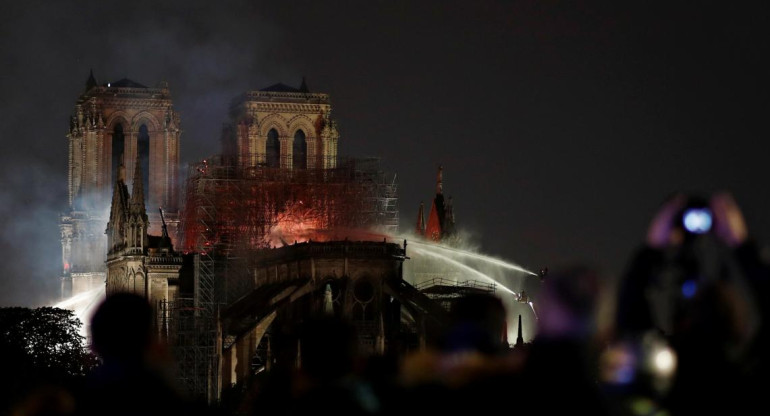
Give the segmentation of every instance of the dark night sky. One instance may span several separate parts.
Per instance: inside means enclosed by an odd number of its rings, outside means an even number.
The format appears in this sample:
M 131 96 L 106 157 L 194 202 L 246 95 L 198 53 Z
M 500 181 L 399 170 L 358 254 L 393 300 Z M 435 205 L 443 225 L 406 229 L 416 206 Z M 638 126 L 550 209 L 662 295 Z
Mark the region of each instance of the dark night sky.
M 47 301 L 58 286 L 59 250 L 57 214 L 65 205 L 68 119 L 92 67 L 99 83 L 127 77 L 150 86 L 167 79 L 182 121 L 182 161 L 188 163 L 219 151 L 219 134 L 229 100 L 240 92 L 281 82 L 297 86 L 304 74 L 311 90 L 330 93 L 341 132 L 340 152 L 345 155 L 382 157 L 385 168 L 398 174 L 402 230 L 412 229 L 420 200 L 432 198 L 437 165 L 444 164 L 444 192 L 454 197 L 457 221 L 482 251 L 536 270 L 547 264 L 551 269 L 577 262 L 593 265 L 609 280 L 619 274 L 632 251 L 642 242 L 648 222 L 661 201 L 673 191 L 731 190 L 743 209 L 752 236 L 770 243 L 767 140 L 768 136 L 768 13 L 761 6 L 686 2 L 467 1 L 262 2 L 258 1 L 93 1 L 3 2 L 0 6 L 1 175 L 0 208 L 4 270 L 0 282 L 0 305 L 31 305 Z

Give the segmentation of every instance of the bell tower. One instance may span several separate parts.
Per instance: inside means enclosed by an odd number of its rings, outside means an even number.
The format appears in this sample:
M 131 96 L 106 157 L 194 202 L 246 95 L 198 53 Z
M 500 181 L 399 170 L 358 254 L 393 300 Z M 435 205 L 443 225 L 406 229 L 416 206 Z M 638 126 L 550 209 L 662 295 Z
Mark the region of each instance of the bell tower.
M 80 293 L 104 284 L 106 276 L 105 262 L 108 249 L 104 226 L 108 222 L 112 187 L 118 180 L 123 163 L 126 172 L 136 172 L 136 164 L 145 175 L 138 176 L 143 183 L 134 185 L 135 178 L 126 178 L 126 184 L 134 189 L 142 189 L 148 207 L 160 207 L 164 211 L 171 237 L 175 243 L 179 219 L 178 173 L 179 169 L 180 117 L 173 109 L 170 91 L 165 81 L 153 89 L 126 78 L 116 81 L 99 84 L 91 71 L 82 95 L 77 99 L 67 135 L 68 143 L 68 208 L 61 216 L 63 296 Z M 158 213 L 149 215 L 147 231 L 161 234 L 161 218 Z
M 223 136 L 225 153 L 235 157 L 237 165 L 248 176 L 260 168 L 270 168 L 291 170 L 312 169 L 334 169 L 337 165 L 337 152 L 339 136 L 336 122 L 331 116 L 331 103 L 327 94 L 310 92 L 303 77 L 301 86 L 296 88 L 280 83 L 255 91 L 249 91 L 233 100 L 230 110 L 232 126 Z

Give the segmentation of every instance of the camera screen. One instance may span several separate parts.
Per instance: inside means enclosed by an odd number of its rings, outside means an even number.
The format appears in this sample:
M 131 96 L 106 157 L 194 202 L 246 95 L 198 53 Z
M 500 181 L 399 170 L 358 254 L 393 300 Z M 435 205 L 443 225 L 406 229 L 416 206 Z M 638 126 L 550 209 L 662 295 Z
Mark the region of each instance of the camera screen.
M 710 210 L 706 208 L 693 208 L 685 211 L 683 217 L 683 224 L 685 229 L 689 232 L 697 234 L 702 234 L 707 232 L 711 229 L 712 223 L 712 215 Z

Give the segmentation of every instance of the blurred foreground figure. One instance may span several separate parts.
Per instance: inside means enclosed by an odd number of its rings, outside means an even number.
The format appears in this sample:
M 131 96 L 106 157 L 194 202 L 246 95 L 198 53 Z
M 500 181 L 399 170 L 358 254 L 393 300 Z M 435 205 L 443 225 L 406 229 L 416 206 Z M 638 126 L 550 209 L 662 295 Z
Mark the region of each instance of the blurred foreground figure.
M 506 310 L 504 305 L 499 297 L 487 294 L 470 294 L 458 299 L 453 305 L 450 312 L 451 325 L 444 342 L 443 350 L 447 353 L 477 353 L 489 356 L 494 356 L 504 353 L 508 350 Z
M 273 368 L 261 378 L 257 378 L 248 389 L 247 394 L 237 413 L 242 414 L 296 415 L 319 414 L 366 415 L 382 414 L 381 403 L 368 382 L 361 376 L 359 367 L 362 358 L 358 350 L 358 340 L 355 328 L 349 321 L 335 316 L 319 316 L 307 319 L 295 327 L 287 327 L 281 336 L 284 340 L 286 347 L 275 350 L 283 350 L 282 356 L 273 364 Z
M 402 363 L 399 378 L 405 397 L 393 413 L 421 415 L 430 414 L 464 414 L 499 407 L 509 397 L 501 396 L 501 392 L 512 393 L 510 389 L 516 369 L 506 337 L 506 309 L 500 298 L 491 294 L 471 294 L 457 299 L 451 306 L 448 325 L 440 336 L 423 350 L 414 352 L 406 356 Z
M 693 414 L 741 410 L 757 398 L 751 391 L 767 362 L 767 334 L 767 304 L 761 305 L 757 300 L 767 296 L 769 268 L 761 262 L 756 248 L 749 238 L 746 225 L 738 206 L 729 194 L 722 193 L 705 200 L 677 195 L 665 202 L 651 223 L 645 244 L 632 260 L 621 282 L 617 308 L 616 329 L 618 344 L 625 347 L 615 351 L 615 368 L 605 373 L 611 384 L 627 387 L 627 395 L 638 394 L 649 397 L 675 414 Z
M 500 298 L 490 294 L 469 295 L 458 299 L 451 309 L 451 322 L 440 345 L 406 356 L 400 376 L 406 392 L 403 408 L 397 414 L 470 414 L 510 409 L 519 414 L 578 414 L 609 415 L 609 408 L 595 378 L 596 350 L 592 341 L 595 330 L 595 309 L 599 292 L 599 280 L 593 271 L 583 266 L 550 273 L 544 280 L 538 297 L 539 313 L 537 336 L 531 344 L 518 343 L 512 349 L 507 342 L 506 309 Z
M 294 389 L 295 395 L 292 405 L 292 414 L 303 415 L 319 412 L 324 413 L 338 413 L 348 415 L 371 415 L 380 413 L 380 403 L 369 385 L 358 373 L 357 365 L 360 359 L 357 349 L 357 339 L 355 328 L 348 321 L 332 316 L 327 316 L 308 320 L 304 322 L 300 331 L 301 362 L 299 371 L 295 375 Z
M 601 287 L 599 278 L 595 271 L 585 266 L 576 266 L 552 272 L 545 279 L 538 298 L 539 312 L 537 337 L 528 346 L 518 389 L 526 397 L 534 398 L 521 405 L 526 407 L 518 410 L 528 414 L 581 414 L 610 415 L 610 408 L 598 385 L 596 374 L 598 354 L 595 336 L 597 332 L 596 311 Z
M 88 377 L 84 389 L 78 400 L 77 413 L 83 415 L 147 415 L 204 414 L 192 406 L 175 387 L 167 369 L 162 345 L 156 339 L 151 307 L 143 297 L 133 294 L 119 293 L 107 297 L 94 314 L 91 324 L 92 338 L 92 349 L 103 361 Z

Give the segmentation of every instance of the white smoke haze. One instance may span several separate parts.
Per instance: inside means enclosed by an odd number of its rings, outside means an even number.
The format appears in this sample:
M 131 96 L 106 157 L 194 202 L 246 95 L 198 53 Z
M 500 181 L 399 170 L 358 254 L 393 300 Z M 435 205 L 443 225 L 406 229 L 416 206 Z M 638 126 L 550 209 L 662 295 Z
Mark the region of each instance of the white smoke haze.
M 1 167 L 3 185 L 0 189 L 0 227 L 3 231 L 0 235 L 0 249 L 5 258 L 4 272 L 0 284 L 0 306 L 18 306 L 35 307 L 47 305 L 57 300 L 60 295 L 61 252 L 59 225 L 59 216 L 66 204 L 66 176 L 62 179 L 61 172 L 52 171 L 39 161 L 12 164 L 8 163 Z

